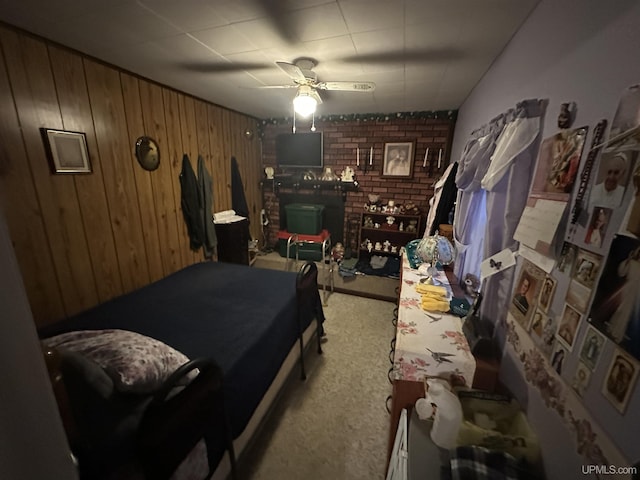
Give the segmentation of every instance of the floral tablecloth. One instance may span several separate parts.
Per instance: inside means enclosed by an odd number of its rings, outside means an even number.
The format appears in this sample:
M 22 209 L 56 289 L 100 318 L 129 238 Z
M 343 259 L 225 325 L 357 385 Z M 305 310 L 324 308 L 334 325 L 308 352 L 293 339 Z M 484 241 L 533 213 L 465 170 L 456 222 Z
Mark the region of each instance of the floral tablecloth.
M 462 319 L 456 316 L 439 312 L 428 312 L 421 308 L 421 296 L 415 289 L 415 285 L 424 277 L 410 267 L 407 257 L 403 255 L 402 264 L 402 278 L 398 312 L 398 317 L 394 358 L 394 378 L 400 380 L 421 381 L 427 376 L 439 376 L 448 377 L 452 374 L 461 379 L 470 387 L 475 373 L 476 363 L 462 330 Z M 451 291 L 448 280 L 444 272 L 439 272 L 435 279 Z

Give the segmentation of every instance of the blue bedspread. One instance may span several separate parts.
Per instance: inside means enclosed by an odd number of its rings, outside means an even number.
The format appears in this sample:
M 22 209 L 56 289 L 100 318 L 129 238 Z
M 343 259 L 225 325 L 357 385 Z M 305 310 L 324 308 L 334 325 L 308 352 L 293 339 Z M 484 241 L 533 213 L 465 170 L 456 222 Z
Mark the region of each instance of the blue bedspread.
M 296 296 L 296 273 L 253 268 L 247 266 L 217 262 L 207 262 L 193 265 L 141 289 L 114 299 L 73 317 L 41 330 L 39 335 L 44 338 L 72 330 L 103 329 L 111 328 L 131 330 L 159 340 L 182 352 L 191 359 L 199 357 L 213 358 L 223 370 L 225 397 L 233 438 L 241 433 L 278 371 L 288 353 L 298 339 L 299 332 Z M 303 329 L 311 322 L 312 312 L 305 312 L 303 316 Z

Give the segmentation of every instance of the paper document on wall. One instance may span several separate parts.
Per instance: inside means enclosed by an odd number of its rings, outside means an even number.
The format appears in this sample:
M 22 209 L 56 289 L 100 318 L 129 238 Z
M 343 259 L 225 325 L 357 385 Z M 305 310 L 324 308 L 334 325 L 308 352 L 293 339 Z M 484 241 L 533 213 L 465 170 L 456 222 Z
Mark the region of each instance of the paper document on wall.
M 516 262 L 514 254 L 511 250 L 507 248 L 484 260 L 481 264 L 481 281 L 495 274 L 515 265 Z
M 530 197 L 527 205 L 524 210 L 517 228 L 514 235 L 514 239 L 531 248 L 546 253 L 548 251 L 566 207 L 567 202 Z
M 553 258 L 550 258 L 539 253 L 529 248 L 524 245 L 521 245 L 518 254 L 522 257 L 528 260 L 534 264 L 539 267 L 547 273 L 550 274 L 554 267 L 556 262 Z

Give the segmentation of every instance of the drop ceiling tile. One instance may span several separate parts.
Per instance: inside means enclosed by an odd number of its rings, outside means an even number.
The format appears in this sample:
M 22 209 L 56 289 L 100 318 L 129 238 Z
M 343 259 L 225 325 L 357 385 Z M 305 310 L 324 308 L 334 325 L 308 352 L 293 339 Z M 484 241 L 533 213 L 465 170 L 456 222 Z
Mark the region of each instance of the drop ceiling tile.
M 255 50 L 258 48 L 233 25 L 228 25 L 199 31 L 190 34 L 201 41 L 206 45 L 222 55 L 231 54 Z
M 220 16 L 210 3 L 205 0 L 182 0 L 178 2 L 172 0 L 144 1 L 140 2 L 161 18 L 167 19 L 170 23 L 183 32 L 186 32 L 225 25 L 229 23 L 224 17 Z
M 367 32 L 382 30 L 388 30 L 389 28 L 402 27 L 404 24 L 404 12 L 402 7 L 396 2 L 392 2 L 384 0 L 359 0 L 357 1 L 341 2 L 340 6 L 342 10 L 347 26 L 352 33 Z
M 298 38 L 303 42 L 346 35 L 348 31 L 346 24 L 339 8 L 336 3 L 329 3 L 296 11 L 291 14 L 291 21 L 296 27 Z

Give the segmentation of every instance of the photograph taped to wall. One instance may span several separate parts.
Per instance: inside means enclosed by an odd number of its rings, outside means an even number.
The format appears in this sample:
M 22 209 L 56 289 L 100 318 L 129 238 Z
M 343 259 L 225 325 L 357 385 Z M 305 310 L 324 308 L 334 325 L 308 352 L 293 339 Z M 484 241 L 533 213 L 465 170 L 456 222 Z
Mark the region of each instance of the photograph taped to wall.
M 545 358 L 549 359 L 553 348 L 555 338 L 555 334 L 557 330 L 557 322 L 553 315 L 546 315 L 538 309 L 533 313 L 532 320 L 530 324 L 529 331 L 532 341 Z
M 509 310 L 517 321 L 525 328 L 528 326 L 539 296 L 539 292 L 544 278 L 546 274 L 543 270 L 527 260 L 524 260 L 518 279 L 514 286 L 514 290 L 511 303 L 510 302 Z
M 640 358 L 640 295 L 638 295 L 638 285 L 640 285 L 640 239 L 633 238 L 622 235 L 617 235 L 612 242 L 605 265 L 595 293 L 590 314 L 593 325 L 636 358 Z
M 592 289 L 586 287 L 575 280 L 571 280 L 565 300 L 567 303 L 581 312 L 585 313 L 589 305 Z
M 573 268 L 578 251 L 578 247 L 573 244 L 568 242 L 564 242 L 562 248 L 557 268 L 559 272 L 569 274 L 573 271 Z
M 582 362 L 578 362 L 578 365 L 576 369 L 572 383 L 572 387 L 577 394 L 581 397 L 585 394 L 584 393 L 590 382 L 591 372 Z
M 604 240 L 613 210 L 610 208 L 596 206 L 592 210 L 591 219 L 589 220 L 588 227 L 584 240 L 586 245 L 595 248 L 601 248 Z
M 586 126 L 572 130 L 562 131 L 542 141 L 537 160 L 531 190 L 532 197 L 560 200 L 568 200 L 572 191 L 578 171 L 585 141 L 588 130 Z
M 605 151 L 618 150 L 640 150 L 640 85 L 633 85 L 626 90 L 621 97 L 616 110 L 612 123 L 608 140 L 605 147 Z
M 580 359 L 589 369 L 594 370 L 604 346 L 606 339 L 603 334 L 591 325 L 589 325 L 585 334 L 580 351 Z
M 540 296 L 538 302 L 538 306 L 543 312 L 548 313 L 551 304 L 555 293 L 557 282 L 553 277 L 547 276 L 544 280 L 543 284 L 540 291 Z
M 558 326 L 557 337 L 569 351 L 572 351 L 581 318 L 581 315 L 579 311 L 567 304 L 566 303 L 560 320 Z
M 572 276 L 572 278 L 588 288 L 592 288 L 594 285 L 600 271 L 602 256 L 583 249 L 579 249 L 577 254 Z
M 594 176 L 592 185 L 589 193 L 588 210 L 592 211 L 597 207 L 616 208 L 620 206 L 623 200 L 629 180 L 633 171 L 633 166 L 638 153 L 633 151 L 623 152 L 614 151 L 603 153 L 600 157 L 597 171 Z
M 550 358 L 551 366 L 558 374 L 562 374 L 562 370 L 568 353 L 566 347 L 562 344 L 559 341 L 554 342 L 553 351 Z
M 640 368 L 638 362 L 621 349 L 615 348 L 602 388 L 603 394 L 620 413 L 624 414 L 630 397 L 637 379 Z

